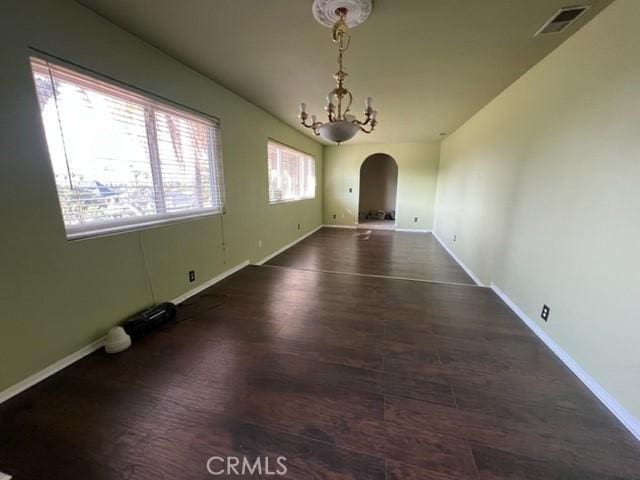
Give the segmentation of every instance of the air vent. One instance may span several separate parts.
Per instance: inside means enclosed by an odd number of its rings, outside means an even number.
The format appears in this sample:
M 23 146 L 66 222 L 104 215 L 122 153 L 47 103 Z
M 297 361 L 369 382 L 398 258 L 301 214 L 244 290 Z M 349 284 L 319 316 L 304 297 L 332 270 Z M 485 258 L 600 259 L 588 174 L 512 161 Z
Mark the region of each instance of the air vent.
M 591 7 L 587 5 L 582 6 L 566 7 L 562 8 L 555 14 L 536 32 L 535 36 L 547 34 L 559 33 L 563 31 Z

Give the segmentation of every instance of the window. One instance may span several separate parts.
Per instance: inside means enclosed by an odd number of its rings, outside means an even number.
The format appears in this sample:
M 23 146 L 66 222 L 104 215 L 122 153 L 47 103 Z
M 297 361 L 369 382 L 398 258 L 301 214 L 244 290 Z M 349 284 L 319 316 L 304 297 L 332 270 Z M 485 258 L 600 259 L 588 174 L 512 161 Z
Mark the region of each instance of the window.
M 224 197 L 219 123 L 215 119 L 194 114 L 111 84 L 43 60 L 32 58 L 31 64 L 60 204 L 67 235 L 70 239 L 126 230 L 188 218 L 222 212 Z
M 268 142 L 269 197 L 270 204 L 314 198 L 316 186 L 315 177 L 315 161 L 313 157 L 307 154 L 274 142 Z

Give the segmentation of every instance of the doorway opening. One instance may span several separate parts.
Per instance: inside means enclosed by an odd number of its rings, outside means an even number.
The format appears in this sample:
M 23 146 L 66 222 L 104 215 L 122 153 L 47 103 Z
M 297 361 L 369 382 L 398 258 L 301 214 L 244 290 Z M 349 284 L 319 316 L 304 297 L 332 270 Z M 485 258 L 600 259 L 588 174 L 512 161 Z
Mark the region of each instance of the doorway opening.
M 377 153 L 366 158 L 360 169 L 360 180 L 358 218 L 358 225 L 365 228 L 382 229 L 394 229 L 396 225 L 396 214 L 398 167 L 394 158 L 387 154 Z

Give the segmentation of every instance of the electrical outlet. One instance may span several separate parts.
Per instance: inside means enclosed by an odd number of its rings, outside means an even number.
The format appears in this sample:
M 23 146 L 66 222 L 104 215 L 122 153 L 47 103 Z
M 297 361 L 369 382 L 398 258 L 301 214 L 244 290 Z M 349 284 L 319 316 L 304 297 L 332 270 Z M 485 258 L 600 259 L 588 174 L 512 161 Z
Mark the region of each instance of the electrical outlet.
M 417 223 L 418 221 L 418 217 L 414 217 L 414 223 Z
M 262 248 L 262 242 L 260 239 L 258 242 L 258 247 L 261 248 Z
M 453 236 L 453 242 L 456 242 L 457 238 L 457 236 L 455 233 Z
M 337 217 L 337 215 L 335 214 L 333 214 L 333 219 L 336 219 Z
M 352 188 L 349 188 L 349 193 L 352 193 L 353 189 L 352 191 Z
M 196 278 L 194 269 L 188 272 L 189 281 L 190 283 L 194 282 Z
M 546 306 L 548 305 L 543 305 L 542 311 L 541 313 L 541 317 L 545 322 L 549 320 L 548 319 L 550 312 L 550 307 Z
M 300 230 L 301 229 L 301 225 L 299 222 L 297 225 L 297 229 Z

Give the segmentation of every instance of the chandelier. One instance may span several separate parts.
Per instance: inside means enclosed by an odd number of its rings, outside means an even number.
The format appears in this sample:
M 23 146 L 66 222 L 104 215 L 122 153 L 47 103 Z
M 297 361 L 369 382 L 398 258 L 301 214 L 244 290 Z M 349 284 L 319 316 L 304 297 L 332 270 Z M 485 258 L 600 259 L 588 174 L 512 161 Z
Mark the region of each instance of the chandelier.
M 302 125 L 313 130 L 315 134 L 330 142 L 340 143 L 350 140 L 360 131 L 368 134 L 372 133 L 377 124 L 377 111 L 372 108 L 372 97 L 366 97 L 364 108 L 364 120 L 358 120 L 350 111 L 353 100 L 353 95 L 344 85 L 347 74 L 343 68 L 343 54 L 348 49 L 351 39 L 346 15 L 350 15 L 349 22 L 351 26 L 357 25 L 367 18 L 371 9 L 371 0 L 315 0 L 313 8 L 314 15 L 319 22 L 326 26 L 332 26 L 332 41 L 337 44 L 338 50 L 337 62 L 338 70 L 333 77 L 336 82 L 336 88 L 330 91 L 326 99 L 325 109 L 329 121 L 324 122 L 318 121 L 315 115 L 307 114 L 305 102 L 300 104 L 299 120 Z M 351 10 L 352 6 L 355 13 L 351 19 Z M 328 23 L 331 19 L 336 19 L 333 24 Z

